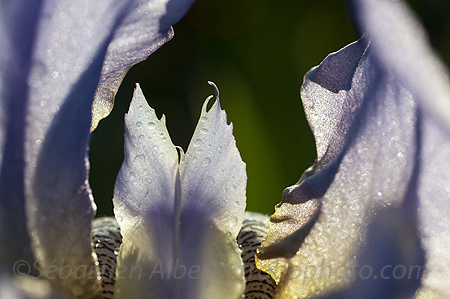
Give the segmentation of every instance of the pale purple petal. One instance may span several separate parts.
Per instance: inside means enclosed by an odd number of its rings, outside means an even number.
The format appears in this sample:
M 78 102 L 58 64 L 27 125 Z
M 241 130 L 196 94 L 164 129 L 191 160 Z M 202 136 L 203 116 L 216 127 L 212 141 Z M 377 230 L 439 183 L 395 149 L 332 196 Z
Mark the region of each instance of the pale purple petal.
M 0 142 L 2 156 L 1 161 L 0 193 L 2 197 L 1 224 L 2 254 L 14 251 L 18 246 L 17 257 L 7 256 L 11 263 L 19 257 L 30 260 L 29 241 L 26 236 L 25 220 L 31 237 L 34 253 L 44 271 L 52 263 L 59 269 L 65 266 L 72 268 L 87 267 L 86 278 L 78 279 L 71 275 L 63 279 L 58 276 L 51 283 L 75 296 L 86 298 L 93 296 L 98 288 L 97 272 L 88 270 L 95 262 L 90 239 L 91 221 L 96 211 L 87 179 L 89 166 L 87 154 L 92 115 L 92 104 L 99 80 L 105 84 L 112 84 L 114 93 L 120 81 L 131 65 L 145 58 L 171 36 L 171 28 L 161 26 L 162 18 L 176 21 L 166 14 L 167 1 L 161 2 L 115 0 L 94 2 L 90 1 L 49 1 L 2 1 L 1 6 L 0 36 L 2 44 L 0 52 L 0 114 L 2 118 Z M 98 89 L 96 101 L 106 100 L 100 95 L 105 87 Z M 12 233 L 17 238 L 17 242 L 9 242 Z M 180 11 L 175 11 L 176 20 L 181 17 Z M 183 11 L 190 6 L 184 3 Z
M 245 165 L 241 158 L 232 133 L 232 124 L 228 125 L 225 111 L 221 109 L 219 101 L 215 101 L 211 108 L 207 112 L 208 98 L 203 105 L 200 120 L 195 130 L 185 157 L 180 164 L 180 171 L 182 186 L 182 208 L 199 209 L 206 209 L 219 228 L 226 232 L 230 232 L 235 239 L 243 223 L 246 201 L 246 185 L 247 179 Z
M 396 77 L 413 93 L 424 109 L 436 116 L 450 128 L 450 82 L 448 72 L 445 67 L 431 47 L 429 43 L 423 26 L 403 1 L 381 0 L 352 0 L 360 25 L 365 30 L 367 37 L 373 41 L 373 52 L 382 66 L 391 70 Z
M 148 106 L 139 88 L 137 88 L 125 120 L 125 159 L 116 181 L 114 198 L 115 214 L 123 232 L 123 243 L 120 248 L 116 283 L 114 293 L 117 298 L 207 298 L 239 298 L 244 290 L 243 269 L 234 233 L 236 223 L 229 223 L 245 211 L 245 165 L 241 160 L 224 113 L 216 102 L 208 113 L 204 104 L 202 116 L 186 157 L 180 150 L 181 165 L 179 166 L 176 148 L 172 144 L 163 120 L 158 120 L 153 109 Z M 228 197 L 218 184 L 231 187 L 230 193 L 234 197 Z M 222 209 L 237 205 L 239 210 L 232 208 L 236 215 L 231 215 Z M 203 152 L 207 155 L 198 163 L 194 156 Z M 236 181 L 225 182 L 227 175 L 236 176 Z M 211 152 L 211 148 L 218 152 L 218 146 L 222 146 L 221 155 Z M 222 163 L 225 160 L 236 169 L 232 170 Z M 133 266 L 143 270 L 139 273 L 132 272 Z M 214 181 L 208 180 L 209 176 L 214 176 Z M 224 170 L 216 169 L 217 165 L 221 166 Z M 195 153 L 191 148 L 196 148 Z
M 99 83 L 93 104 L 93 110 L 92 131 L 97 126 L 98 122 L 109 114 L 113 106 L 115 95 L 123 78 L 132 65 L 144 60 L 152 53 L 173 37 L 173 31 L 171 26 L 178 22 L 188 11 L 194 0 L 177 0 L 153 1 L 139 0 L 131 3 L 126 16 L 122 21 L 113 38 L 108 48 L 103 67 Z
M 407 12 L 400 1 L 353 1 L 367 31 L 366 39 L 372 39 L 362 51 L 363 39 L 331 55 L 318 67 L 307 74 L 302 89 L 302 96 L 307 116 L 316 138 L 318 156 L 315 166 L 306 172 L 298 184 L 287 189 L 271 220 L 270 234 L 259 257 L 261 266 L 280 280 L 277 291 L 278 298 L 294 298 L 298 296 L 325 295 L 329 298 L 397 298 L 412 297 L 422 282 L 417 298 L 448 297 L 450 290 L 448 280 L 450 261 L 447 250 L 449 246 L 448 221 L 450 189 L 449 160 L 450 137 L 448 108 L 450 96 L 446 72 L 423 38 L 423 31 Z M 407 276 L 395 277 L 391 271 L 399 265 L 405 268 Z M 298 270 L 315 269 L 315 273 L 298 274 Z M 423 254 L 426 267 L 422 281 L 419 273 L 423 268 Z M 343 276 L 329 270 L 344 269 Z M 369 266 L 372 273 L 365 279 L 360 276 L 366 274 Z M 356 267 L 366 266 L 366 272 L 360 272 Z
M 125 117 L 125 158 L 116 180 L 114 192 L 114 213 L 120 225 L 124 240 L 138 227 L 144 225 L 147 219 L 154 215 L 173 212 L 175 207 L 175 187 L 178 168 L 178 156 L 177 151 L 171 140 L 165 124 L 164 116 L 159 121 L 154 110 L 149 107 L 139 86 L 137 86 L 128 112 Z M 168 221 L 173 220 L 172 216 Z

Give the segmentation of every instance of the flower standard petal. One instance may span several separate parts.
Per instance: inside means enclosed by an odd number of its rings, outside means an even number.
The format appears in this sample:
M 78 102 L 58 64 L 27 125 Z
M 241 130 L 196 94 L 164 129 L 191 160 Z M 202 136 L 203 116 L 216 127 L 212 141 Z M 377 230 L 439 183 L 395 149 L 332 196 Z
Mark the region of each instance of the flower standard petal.
M 241 158 L 232 133 L 232 124 L 228 125 L 225 111 L 221 109 L 218 97 L 208 112 L 207 108 L 210 98 L 208 98 L 203 105 L 199 122 L 195 130 L 185 157 L 181 160 L 180 171 L 182 186 L 182 207 L 192 206 L 198 209 L 206 204 L 210 210 L 211 217 L 224 232 L 230 232 L 235 239 L 243 223 L 246 201 L 245 191 L 247 179 L 245 165 Z
M 123 228 L 124 239 L 119 252 L 115 296 L 125 298 L 131 294 L 133 298 L 144 298 L 150 295 L 158 298 L 208 298 L 213 295 L 218 298 L 239 297 L 244 290 L 242 262 L 233 232 L 234 226 L 229 224 L 230 216 L 218 208 L 219 203 L 232 206 L 245 195 L 245 189 L 239 188 L 239 193 L 231 191 L 232 198 L 226 197 L 218 189 L 218 195 L 211 191 L 212 185 L 205 180 L 207 176 L 214 175 L 218 182 L 223 183 L 222 173 L 209 172 L 209 165 L 197 164 L 190 159 L 192 152 L 185 155 L 180 153 L 181 164 L 179 169 L 177 151 L 170 141 L 164 122 L 158 121 L 154 112 L 146 103 L 140 91 L 137 88 L 126 121 L 126 157 L 119 174 L 116 184 L 114 200 L 116 217 Z M 226 118 L 217 103 L 212 113 L 208 114 L 204 111 L 203 116 L 210 118 L 208 124 L 198 125 L 197 130 L 206 129 L 214 136 L 219 135 L 223 140 L 215 140 L 217 147 L 221 144 L 225 153 L 238 153 L 230 129 L 226 123 Z M 227 161 L 232 165 L 240 165 L 235 174 L 245 186 L 245 166 L 239 156 L 227 154 L 224 160 L 217 156 L 210 157 L 217 158 L 215 164 Z M 201 178 L 194 181 L 195 175 L 182 175 L 187 168 Z M 210 194 L 210 198 L 196 205 L 196 194 L 200 201 L 205 194 Z M 205 146 L 199 143 L 194 146 L 208 152 L 208 142 Z M 131 270 L 138 265 L 139 273 Z M 243 213 L 245 202 L 239 205 Z M 170 159 L 164 158 L 161 154 L 170 155 Z M 141 105 L 145 108 L 141 110 L 134 108 Z M 144 125 L 151 124 L 152 130 Z M 136 160 L 139 155 L 143 155 L 142 159 Z M 128 193 L 133 188 L 139 190 Z M 206 177 L 202 180 L 204 172 Z

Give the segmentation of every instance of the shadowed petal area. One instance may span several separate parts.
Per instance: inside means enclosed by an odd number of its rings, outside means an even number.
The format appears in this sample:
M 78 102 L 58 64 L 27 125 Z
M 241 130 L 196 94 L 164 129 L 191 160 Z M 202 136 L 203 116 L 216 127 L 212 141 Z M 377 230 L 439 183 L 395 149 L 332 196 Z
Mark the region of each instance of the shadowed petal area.
M 77 1 L 46 1 L 5 1 L 1 3 L 0 37 L 2 44 L 0 52 L 0 115 L 2 119 L 0 136 L 1 156 L 0 190 L 1 202 L 1 240 L 11 240 L 13 235 L 16 242 L 1 242 L 2 265 L 11 269 L 9 265 L 19 259 L 26 259 L 32 263 L 31 246 L 44 274 L 51 265 L 56 267 L 56 274 L 62 269 L 72 269 L 72 274 L 56 275 L 52 281 L 53 285 L 75 297 L 88 298 L 97 296 L 99 285 L 95 268 L 96 258 L 90 240 L 91 222 L 96 210 L 87 179 L 89 166 L 87 155 L 92 116 L 92 103 L 97 89 L 97 101 L 111 101 L 110 91 L 105 92 L 106 84 L 112 84 L 112 90 L 116 90 L 122 78 L 131 65 L 144 59 L 172 36 L 172 30 L 167 27 L 162 32 L 160 26 L 161 18 L 177 21 L 183 14 L 178 11 L 174 17 L 167 16 L 166 1 L 111 0 L 96 2 L 83 0 Z M 87 274 L 81 278 L 76 278 L 74 272 L 77 267 Z M 190 6 L 185 3 L 179 9 L 184 10 Z M 96 88 L 99 81 L 103 84 L 101 88 Z M 95 111 L 96 119 L 101 119 Z M 102 92 L 110 97 L 101 96 Z
M 0 160 L 0 177 L 0 263 L 5 267 L 5 271 L 11 271 L 13 264 L 18 260 L 22 259 L 32 264 L 34 260 L 29 237 L 27 232 L 25 210 L 24 171 L 24 150 L 26 109 L 28 96 L 26 82 L 28 74 L 28 66 L 31 62 L 31 53 L 36 20 L 39 15 L 41 1 L 33 1 L 32 3 L 16 1 L 12 2 L 5 1 L 1 3 L 0 16 L 0 40 L 2 44 L 0 51 L 0 146 L 1 153 Z
M 442 297 L 450 297 L 450 283 L 447 278 L 450 274 L 450 256 L 446 248 L 450 248 L 450 238 L 448 216 L 450 212 L 450 178 L 448 161 L 450 156 L 449 150 L 450 140 L 450 82 L 448 72 L 444 65 L 429 44 L 424 28 L 403 1 L 378 1 L 360 0 L 354 2 L 361 26 L 366 29 L 367 36 L 373 40 L 373 50 L 383 67 L 390 68 L 395 75 L 414 95 L 422 108 L 420 130 L 422 138 L 421 148 L 422 153 L 418 161 L 421 171 L 418 180 L 418 207 L 419 231 L 423 247 L 425 251 L 426 265 L 423 281 L 423 286 L 416 298 L 425 298 L 429 296 Z
M 327 112 L 334 120 L 330 121 L 331 126 L 315 126 L 314 136 L 325 136 L 317 140 L 324 147 L 335 144 L 336 139 L 345 140 L 344 144 L 333 148 L 332 154 L 335 158 L 325 165 L 321 165 L 320 155 L 317 163 L 324 168 L 311 174 L 284 192 L 282 201 L 271 218 L 269 235 L 259 255 L 259 267 L 270 272 L 279 283 L 276 298 L 290 298 L 323 295 L 347 287 L 355 278 L 354 268 L 364 247 L 368 226 L 377 211 L 388 205 L 399 207 L 409 202 L 405 198 L 412 187 L 409 180 L 413 175 L 418 149 L 417 105 L 409 92 L 389 73 L 380 68 L 371 53 L 371 46 L 363 39 L 326 58 L 318 68 L 311 71 L 306 75 L 301 94 L 309 121 L 314 124 L 324 117 L 324 106 L 328 105 L 333 112 Z M 338 76 L 335 72 L 343 72 L 346 78 L 352 69 L 351 83 L 342 84 L 337 92 L 332 91 L 337 85 L 330 85 L 327 76 Z M 341 66 L 333 68 L 328 60 L 342 60 L 353 61 L 359 52 L 358 64 L 349 63 L 347 68 Z M 315 269 L 325 271 L 340 269 L 340 273 L 334 272 L 313 276 L 304 269 Z M 376 269 L 377 261 L 370 265 Z M 354 51 L 357 47 L 365 51 Z M 344 86 L 351 86 L 347 91 Z
M 244 213 L 246 176 L 245 165 L 240 158 L 230 127 L 226 123 L 226 116 L 217 101 L 207 113 L 205 101 L 202 117 L 194 135 L 195 153 L 203 153 L 212 160 L 205 164 L 203 158 L 198 165 L 190 148 L 186 156 L 180 151 L 181 164 L 179 169 L 177 152 L 168 135 L 164 119 L 158 120 L 153 109 L 148 106 L 139 88 L 137 88 L 125 120 L 125 159 L 116 181 L 114 198 L 115 214 L 122 228 L 123 240 L 118 258 L 117 278 L 114 293 L 117 298 L 207 298 L 239 298 L 245 289 L 243 277 L 243 267 L 235 237 L 233 233 L 238 224 L 234 223 L 231 215 L 221 209 L 229 208 L 236 213 L 237 217 Z M 225 175 L 236 176 L 229 184 L 236 184 L 228 197 L 220 188 L 230 186 L 225 183 Z M 223 147 L 222 156 L 212 155 L 210 147 Z M 219 139 L 208 139 L 205 134 L 211 134 Z M 218 183 L 208 181 L 208 176 L 213 176 Z M 195 142 L 201 135 L 205 142 Z M 227 164 L 238 168 L 230 171 Z M 219 171 L 223 167 L 225 174 Z M 233 210 L 234 205 L 239 207 Z

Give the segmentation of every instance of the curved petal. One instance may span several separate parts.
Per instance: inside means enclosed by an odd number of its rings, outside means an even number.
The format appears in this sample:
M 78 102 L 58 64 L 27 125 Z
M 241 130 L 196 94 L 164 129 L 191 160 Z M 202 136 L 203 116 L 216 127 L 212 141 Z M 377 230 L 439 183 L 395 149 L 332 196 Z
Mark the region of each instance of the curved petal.
M 232 124 L 228 125 L 225 112 L 221 109 L 219 101 L 215 101 L 208 112 L 207 107 L 210 97 L 203 104 L 200 120 L 195 130 L 185 157 L 180 164 L 180 171 L 182 186 L 182 209 L 188 206 L 193 209 L 208 209 L 210 216 L 216 223 L 217 227 L 226 232 L 230 232 L 234 239 L 237 235 L 243 223 L 246 201 L 246 185 L 247 179 L 245 165 L 241 158 L 232 133 Z
M 93 113 L 91 130 L 94 130 L 100 120 L 108 115 L 113 108 L 114 98 L 121 83 L 128 70 L 135 64 L 148 58 L 148 56 L 172 38 L 174 33 L 171 26 L 178 22 L 187 12 L 195 0 L 179 0 L 149 1 L 141 0 L 139 1 L 133 1 L 127 13 L 120 26 L 115 33 L 107 52 L 103 66 L 99 84 L 96 91 L 92 109 Z
M 26 220 L 34 252 L 44 272 L 51 266 L 56 266 L 57 272 L 67 266 L 72 269 L 84 267 L 95 271 L 86 270 L 86 275 L 76 278 L 74 272 L 63 279 L 59 276 L 51 282 L 74 296 L 86 298 L 96 296 L 99 287 L 98 274 L 95 270 L 95 258 L 90 240 L 91 223 L 95 210 L 87 178 L 88 170 L 87 153 L 92 114 L 92 103 L 99 79 L 103 84 L 116 84 L 114 89 L 130 65 L 144 59 L 171 35 L 171 29 L 160 25 L 162 18 L 168 18 L 167 1 L 162 2 L 129 0 L 115 0 L 96 2 L 85 1 L 48 1 L 33 1 L 32 5 L 26 1 L 2 2 L 0 32 L 2 46 L 0 61 L 0 89 L 2 122 L 0 143 L 2 152 L 0 186 L 2 201 L 2 239 L 8 237 L 9 232 L 17 232 L 18 244 L 24 247 L 17 254 L 31 260 L 25 225 Z M 13 247 L 7 242 L 2 242 L 2 252 L 11 252 Z M 13 211 L 17 220 L 9 221 Z M 181 16 L 178 10 L 175 15 L 174 21 Z
M 138 84 L 137 86 L 128 113 L 125 117 L 125 157 L 117 178 L 114 191 L 114 213 L 120 225 L 124 239 L 128 238 L 135 228 L 143 225 L 150 215 L 174 210 L 175 187 L 178 168 L 178 155 L 175 147 L 172 143 L 165 125 L 165 118 L 158 120 L 155 111 L 149 107 Z
M 187 195 L 204 195 L 212 185 L 205 181 L 194 185 L 190 176 L 179 174 L 189 169 L 202 179 L 204 173 L 214 176 L 221 184 L 224 180 L 222 173 L 211 173 L 207 164 L 195 164 L 187 154 L 185 158 L 180 152 L 183 168 L 179 169 L 176 148 L 172 145 L 163 121 L 158 121 L 154 112 L 146 103 L 141 91 L 137 89 L 126 118 L 126 155 L 116 183 L 114 199 L 115 213 L 121 227 L 124 239 L 119 252 L 116 283 L 114 293 L 117 298 L 147 298 L 151 295 L 155 298 L 178 298 L 182 295 L 187 298 L 238 298 L 244 290 L 243 269 L 239 251 L 228 222 L 229 215 L 216 220 L 222 214 L 217 212 L 217 203 L 221 198 L 213 196 L 199 205 L 195 204 L 196 199 Z M 239 162 L 235 162 L 236 156 L 230 154 L 229 148 L 235 148 L 234 139 L 226 122 L 224 112 L 219 109 L 217 117 L 213 114 L 207 114 L 212 119 L 208 126 L 202 127 L 214 136 L 222 134 L 224 129 L 227 137 L 223 146 L 231 165 L 243 165 L 238 153 Z M 209 150 L 208 143 L 196 143 L 198 153 Z M 242 175 L 237 168 L 237 173 L 226 172 L 231 175 Z M 231 198 L 231 206 L 236 200 Z M 242 214 L 245 205 L 241 204 Z M 219 160 L 218 156 L 210 156 Z M 191 194 L 187 190 L 194 190 Z
M 423 107 L 447 125 L 450 129 L 450 84 L 449 75 L 445 67 L 431 47 L 427 39 L 426 33 L 422 25 L 403 1 L 382 0 L 378 1 L 370 0 L 353 0 L 359 22 L 369 38 L 373 41 L 373 52 L 383 67 L 391 70 L 396 77 L 412 92 Z
M 414 183 L 409 181 L 416 169 L 415 164 L 418 153 L 418 143 L 417 106 L 411 95 L 395 77 L 382 69 L 374 58 L 369 44 L 361 53 L 355 69 L 352 64 L 331 68 L 327 67 L 327 71 L 337 76 L 343 70 L 346 75 L 353 69 L 349 91 L 339 90 L 336 95 L 330 96 L 332 89 L 325 83 L 318 75 L 322 65 L 329 65 L 328 61 L 306 75 L 301 97 L 308 103 L 312 101 L 321 113 L 323 105 L 330 101 L 329 108 L 338 110 L 330 113 L 338 117 L 334 122 L 335 127 L 322 127 L 331 142 L 336 135 L 327 132 L 339 132 L 345 142 L 340 153 L 325 167 L 286 191 L 271 220 L 269 235 L 259 255 L 259 264 L 263 270 L 269 271 L 279 282 L 277 290 L 278 298 L 293 298 L 297 296 L 323 295 L 347 287 L 355 278 L 355 266 L 365 244 L 365 237 L 368 226 L 377 211 L 387 205 L 400 206 L 409 202 L 408 195 Z M 342 273 L 311 276 L 307 269 L 314 269 L 324 271 L 341 269 Z M 341 50 L 337 55 L 344 57 L 348 55 L 349 61 L 355 61 L 355 53 L 350 46 Z M 339 130 L 343 113 L 351 122 L 343 133 Z M 306 113 L 317 113 L 309 107 Z M 365 40 L 360 40 L 356 43 L 366 44 Z
M 2 8 L 0 10 L 0 40 L 3 44 L 0 48 L 0 146 L 1 153 L 0 158 L 0 245 L 0 262 L 9 272 L 16 261 L 23 259 L 32 264 L 34 260 L 26 224 L 24 181 L 24 155 L 25 123 L 27 100 L 26 82 L 27 76 L 27 65 L 31 64 L 31 51 L 36 21 L 42 1 L 34 1 L 30 3 L 17 1 L 11 2 L 5 1 L 0 3 Z

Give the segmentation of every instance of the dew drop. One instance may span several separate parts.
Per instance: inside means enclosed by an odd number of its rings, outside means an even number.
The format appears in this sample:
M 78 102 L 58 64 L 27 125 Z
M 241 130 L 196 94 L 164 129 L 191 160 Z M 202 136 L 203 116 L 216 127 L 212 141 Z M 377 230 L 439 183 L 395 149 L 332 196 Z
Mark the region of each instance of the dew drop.
M 141 154 L 142 155 L 137 155 L 134 160 L 135 163 L 139 163 L 140 164 L 145 162 L 145 155 Z
M 202 116 L 204 117 L 201 117 L 200 121 L 202 122 L 206 122 L 207 121 L 207 117 L 206 116 Z
M 200 138 L 198 138 L 194 140 L 193 146 L 196 147 L 201 145 L 202 141 Z
M 156 145 L 154 145 L 153 148 L 154 151 L 158 151 L 159 149 L 160 148 Z
M 162 138 L 163 142 L 167 142 L 167 138 L 165 137 Z
M 45 101 L 41 101 L 40 104 L 41 107 L 45 107 L 47 104 L 47 102 Z
M 135 180 L 136 179 L 136 175 L 135 172 L 130 172 L 129 176 L 131 180 Z
M 236 185 L 232 185 L 231 188 L 231 190 L 236 190 L 237 186 L 236 188 Z
M 206 166 L 208 166 L 212 164 L 212 160 L 208 157 L 207 156 L 204 160 L 204 163 L 202 163 Z
M 215 179 L 213 177 L 209 176 L 206 178 L 206 184 L 207 186 L 211 186 L 215 184 Z
M 156 126 L 157 125 L 153 122 L 149 122 L 148 125 L 151 129 L 152 128 Z
M 142 126 L 142 122 L 137 122 L 136 125 L 136 127 L 141 127 Z
M 143 105 L 139 105 L 138 108 L 139 110 L 143 110 Z
M 145 136 L 144 135 L 140 135 L 138 138 L 138 142 L 142 143 L 143 142 L 145 141 Z
M 161 159 L 165 156 L 164 155 L 161 151 L 161 153 L 159 153 L 158 158 Z
M 204 134 L 208 134 L 209 133 L 208 129 L 204 128 L 200 129 L 200 132 Z
M 116 219 L 119 223 L 123 221 L 123 217 L 122 216 L 118 216 Z

